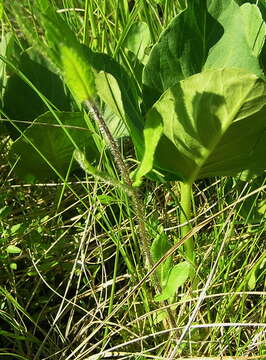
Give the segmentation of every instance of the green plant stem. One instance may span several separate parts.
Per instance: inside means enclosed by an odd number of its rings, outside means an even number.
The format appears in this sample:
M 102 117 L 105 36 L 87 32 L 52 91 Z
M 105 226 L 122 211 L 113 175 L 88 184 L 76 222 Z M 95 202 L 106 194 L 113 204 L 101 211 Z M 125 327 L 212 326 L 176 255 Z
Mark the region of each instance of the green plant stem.
M 91 101 L 87 100 L 82 103 L 86 109 L 98 125 L 101 132 L 106 139 L 108 143 L 115 162 L 125 182 L 128 186 L 132 188 L 131 196 L 139 225 L 140 237 L 144 254 L 145 254 L 148 264 L 150 270 L 152 268 L 153 264 L 152 258 L 150 252 L 150 241 L 146 231 L 145 224 L 145 220 L 144 207 L 137 192 L 137 190 L 132 187 L 132 182 L 130 178 L 130 174 L 128 169 L 125 163 L 122 158 L 120 151 L 109 129 L 106 125 L 104 120 L 96 104 Z
M 192 189 L 192 184 L 190 183 L 180 183 L 181 199 L 181 209 L 180 220 L 181 224 L 186 223 L 190 220 L 191 216 L 191 211 Z M 189 261 L 193 264 L 194 264 L 195 260 L 194 245 L 194 241 L 192 237 L 189 238 L 189 239 L 185 241 L 184 246 L 186 256 Z M 189 223 L 181 227 L 181 236 L 182 238 L 190 231 L 191 227 Z

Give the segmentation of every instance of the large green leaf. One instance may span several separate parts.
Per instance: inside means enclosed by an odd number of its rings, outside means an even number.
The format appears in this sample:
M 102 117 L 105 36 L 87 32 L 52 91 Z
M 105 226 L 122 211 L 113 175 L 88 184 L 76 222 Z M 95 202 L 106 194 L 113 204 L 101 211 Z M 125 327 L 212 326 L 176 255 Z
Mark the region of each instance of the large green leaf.
M 127 124 L 127 128 L 135 146 L 139 158 L 145 157 L 145 161 L 142 165 L 140 172 L 136 181 L 135 185 L 139 185 L 141 177 L 151 170 L 154 158 L 157 169 L 162 171 L 166 180 L 179 180 L 183 177 L 172 168 L 173 159 L 168 157 L 169 150 L 174 155 L 177 151 L 172 143 L 171 144 L 163 134 L 160 139 L 161 132 L 160 129 L 160 124 L 151 123 L 152 129 L 156 130 L 156 135 L 154 138 L 155 132 L 150 140 L 149 135 L 150 130 L 146 128 L 143 133 L 143 120 L 138 109 L 138 104 L 134 109 L 134 100 L 131 99 L 122 82 L 123 76 L 120 78 L 116 71 L 112 71 L 109 67 L 112 62 L 107 57 L 107 72 L 101 72 L 96 75 L 96 87 L 99 95 L 118 118 L 122 119 Z M 114 62 L 114 69 L 119 69 L 118 63 Z M 156 138 L 160 142 L 156 150 Z M 124 129 L 118 122 L 117 124 L 118 128 Z M 93 54 L 92 60 L 95 55 L 97 59 L 98 54 Z M 153 175 L 149 174 L 149 176 L 155 178 L 154 173 Z M 143 135 L 145 138 L 145 150 L 144 147 L 144 140 Z M 100 55 L 99 60 L 103 58 Z M 111 70 L 114 75 L 111 75 Z
M 86 157 L 92 162 L 98 156 L 96 149 L 86 125 L 82 113 L 61 112 L 57 112 L 56 115 L 72 138 L 72 142 L 68 136 L 55 118 L 53 114 L 47 112 L 36 119 L 34 123 L 24 131 L 23 135 L 12 144 L 9 156 L 10 161 L 14 166 L 14 170 L 18 177 L 26 181 L 33 181 L 37 180 L 44 181 L 59 178 L 53 168 L 62 176 L 65 176 L 69 168 L 72 158 L 73 152 L 75 148 L 73 141 L 79 149 L 86 150 Z M 78 164 L 74 161 L 71 169 L 78 168 Z
M 168 142 L 177 150 L 173 154 L 169 147 L 167 152 L 165 146 L 165 160 L 161 156 L 159 167 L 182 175 L 183 181 L 192 182 L 199 178 L 224 175 L 233 175 L 244 170 L 249 170 L 259 173 L 266 168 L 265 146 L 266 140 L 266 82 L 254 75 L 238 69 L 220 69 L 216 70 L 210 70 L 193 76 L 178 83 L 167 90 L 148 113 L 148 125 L 160 121 L 165 125 L 163 131 Z
M 207 58 L 209 49 L 218 41 L 222 34 L 222 27 L 207 11 L 206 0 L 190 0 L 187 9 L 177 15 L 166 29 L 161 35 L 159 40 L 152 50 L 143 73 L 143 91 L 144 101 L 147 109 L 157 100 L 164 91 L 177 82 L 196 73 L 200 72 Z
M 265 36 L 265 26 L 257 5 L 245 4 L 240 7 L 232 0 L 208 0 L 208 7 L 210 14 L 224 27 L 224 33 L 222 37 L 211 50 L 205 64 L 204 69 L 213 69 L 223 67 L 237 67 L 256 74 L 259 76 L 263 73 L 260 68 L 258 58 L 264 42 Z
M 33 49 L 30 49 L 23 53 L 20 60 L 19 69 L 47 99 L 51 101 L 59 110 L 64 111 L 70 110 L 69 98 L 65 93 L 64 87 L 61 80 L 50 63 Z M 47 111 L 47 107 L 43 101 L 35 91 L 17 74 L 12 74 L 7 83 L 4 95 L 4 111 L 11 120 L 33 121 L 38 116 Z M 12 136 L 17 137 L 20 135 L 10 123 L 10 129 Z M 23 130 L 28 126 L 24 124 L 16 123 L 16 125 Z

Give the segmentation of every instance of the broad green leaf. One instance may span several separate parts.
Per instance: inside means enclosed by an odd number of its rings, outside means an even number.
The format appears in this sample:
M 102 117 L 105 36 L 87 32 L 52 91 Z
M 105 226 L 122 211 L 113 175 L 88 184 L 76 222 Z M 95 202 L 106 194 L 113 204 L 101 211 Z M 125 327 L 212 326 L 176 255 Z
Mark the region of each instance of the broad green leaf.
M 142 75 L 144 66 L 147 62 L 148 58 L 148 54 L 152 48 L 150 48 L 151 42 L 151 36 L 150 31 L 148 25 L 144 22 L 136 22 L 138 23 L 133 23 L 129 29 L 127 34 L 123 42 L 122 46 L 124 47 L 128 65 L 130 69 L 130 71 L 134 75 L 134 80 L 137 84 L 139 89 L 142 87 Z
M 146 50 L 150 44 L 151 42 L 151 38 L 149 29 L 148 25 L 144 22 L 138 22 L 133 24 L 132 24 L 124 41 L 124 47 L 125 47 L 133 53 L 134 53 L 137 58 L 138 58 L 140 62 L 145 63 L 146 54 Z
M 157 44 L 153 47 L 143 73 L 143 92 L 144 102 L 147 110 L 159 98 L 161 94 L 175 83 L 196 73 L 200 72 L 207 58 L 209 50 L 219 39 L 222 35 L 222 27 L 207 11 L 206 0 L 193 0 L 188 2 L 188 8 L 176 16 L 161 35 Z
M 177 151 L 173 154 L 170 149 L 165 153 L 166 159 L 160 158 L 160 166 L 165 169 L 182 175 L 183 181 L 188 182 L 193 182 L 197 179 L 212 176 L 229 176 L 234 175 L 244 170 L 249 170 L 259 173 L 266 169 L 265 145 L 266 141 L 266 83 L 255 75 L 236 69 L 220 69 L 216 70 L 210 70 L 193 76 L 180 82 L 168 89 L 148 113 L 148 124 L 156 123 L 160 121 L 164 124 L 164 134 L 170 144 L 174 145 Z
M 60 14 L 56 13 L 53 7 L 47 7 L 45 3 L 44 6 L 40 8 L 40 13 L 41 21 L 45 31 L 45 36 L 47 40 L 49 47 L 48 51 L 54 63 L 62 70 L 62 60 L 61 47 L 64 46 L 71 48 L 79 47 L 81 45 L 78 41 L 75 34 L 70 28 L 68 24 L 64 21 Z
M 34 85 L 39 91 L 59 109 L 62 111 L 66 111 L 70 110 L 69 98 L 66 94 L 64 88 L 63 83 L 59 77 L 55 72 L 55 70 L 47 60 L 31 48 L 22 54 L 19 65 L 19 69 Z M 47 107 L 37 93 L 23 80 L 16 74 L 12 74 L 7 82 L 6 89 L 4 96 L 4 111 L 11 120 L 32 121 L 38 116 L 47 111 Z M 21 134 L 10 123 L 9 127 L 12 137 L 17 137 Z M 30 123 L 22 123 L 16 122 L 16 125 L 23 131 Z
M 3 60 L 3 58 L 7 58 L 11 51 L 11 54 L 15 48 L 14 43 L 15 45 L 15 37 L 13 33 L 12 32 L 8 32 L 4 33 L 3 31 L 1 38 L 0 47 L 0 56 L 1 60 Z M 0 94 L 2 101 L 2 106 L 3 104 L 3 98 L 4 92 L 6 88 L 7 81 L 9 77 L 8 74 L 8 70 L 6 67 L 6 63 L 3 61 L 0 61 Z M 9 134 L 8 133 L 6 125 L 6 122 L 2 121 L 0 121 L 0 132 L 1 136 Z M 15 60 L 13 57 L 13 62 L 15 65 Z
M 9 245 L 6 249 L 7 253 L 12 254 L 20 254 L 22 250 L 18 247 L 14 245 Z
M 222 37 L 211 50 L 204 66 L 204 69 L 215 69 L 223 67 L 233 67 L 240 68 L 260 76 L 262 73 L 257 56 L 263 40 L 263 36 L 265 36 L 265 29 L 262 23 L 262 19 L 259 10 L 255 11 L 252 5 L 248 4 L 243 5 L 243 7 L 239 7 L 234 0 L 219 0 L 219 3 L 215 0 L 208 0 L 208 7 L 210 14 L 224 27 L 224 33 Z
M 176 265 L 172 268 L 168 278 L 168 280 L 164 288 L 163 289 L 161 294 L 155 296 L 155 301 L 163 301 L 168 299 L 174 296 L 178 288 L 184 285 L 184 284 L 189 277 L 191 269 L 191 265 L 187 262 L 183 262 Z
M 14 170 L 17 175 L 25 181 L 30 181 L 37 180 L 44 181 L 58 178 L 52 167 L 62 176 L 65 176 L 69 168 L 72 158 L 73 152 L 75 148 L 73 141 L 80 149 L 85 149 L 88 157 L 91 161 L 95 160 L 98 155 L 90 133 L 83 118 L 83 114 L 79 113 L 57 112 L 56 115 L 63 124 L 73 140 L 71 141 L 63 129 L 53 115 L 49 111 L 36 119 L 34 123 L 26 129 L 23 135 L 12 144 L 9 156 L 11 163 L 15 166 Z M 72 169 L 77 168 L 77 164 L 73 161 Z
M 162 233 L 157 235 L 155 239 L 153 240 L 151 248 L 151 254 L 153 262 L 155 263 L 163 257 L 170 248 L 170 246 L 166 233 Z M 157 273 L 161 286 L 163 287 L 165 286 L 168 279 L 169 273 L 171 269 L 172 265 L 172 258 L 170 255 L 163 263 L 159 265 L 157 269 Z
M 158 117 L 149 117 L 145 125 L 144 131 L 144 135 L 145 149 L 143 157 L 141 164 L 136 173 L 135 176 L 134 186 L 140 186 L 142 181 L 142 177 L 148 174 L 153 168 L 155 152 L 160 139 L 163 132 L 163 124 Z
M 184 11 L 176 16 L 160 37 L 159 41 L 153 48 L 143 73 L 143 91 L 144 101 L 147 110 L 159 98 L 162 93 L 175 83 L 207 68 L 238 67 L 254 73 L 260 75 L 261 71 L 257 57 L 263 44 L 265 35 L 265 24 L 262 24 L 262 18 L 257 6 L 249 4 L 245 4 L 241 7 L 236 4 L 234 0 L 191 0 Z
M 14 55 L 18 55 L 16 49 L 17 51 L 17 48 L 15 40 L 15 35 L 11 32 L 6 32 L 8 33 L 3 33 L 1 37 L 0 48 L 0 55 L 3 57 L 7 58 L 11 58 L 12 56 L 12 60 L 13 64 L 16 64 L 17 60 Z M 7 77 L 6 65 L 4 61 L 1 61 L 0 64 L 1 94 L 6 87 Z

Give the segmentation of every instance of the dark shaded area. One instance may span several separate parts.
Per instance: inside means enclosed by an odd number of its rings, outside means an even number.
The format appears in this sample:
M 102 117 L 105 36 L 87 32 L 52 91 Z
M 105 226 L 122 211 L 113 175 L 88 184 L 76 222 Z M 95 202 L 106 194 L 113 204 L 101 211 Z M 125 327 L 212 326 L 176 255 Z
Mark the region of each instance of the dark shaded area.
M 69 96 L 65 92 L 63 83 L 59 76 L 53 71 L 52 71 L 48 62 L 39 54 L 31 49 L 22 54 L 19 63 L 19 70 L 24 76 L 28 78 L 40 93 L 46 97 L 53 105 L 61 111 L 71 111 Z M 44 102 L 33 88 L 25 82 L 19 74 L 13 73 L 8 80 L 4 97 L 4 113 L 12 120 L 32 121 L 37 117 L 47 111 L 48 109 Z M 7 126 L 11 136 L 14 139 L 20 136 L 20 132 L 9 122 Z M 29 124 L 17 123 L 16 124 L 22 132 Z

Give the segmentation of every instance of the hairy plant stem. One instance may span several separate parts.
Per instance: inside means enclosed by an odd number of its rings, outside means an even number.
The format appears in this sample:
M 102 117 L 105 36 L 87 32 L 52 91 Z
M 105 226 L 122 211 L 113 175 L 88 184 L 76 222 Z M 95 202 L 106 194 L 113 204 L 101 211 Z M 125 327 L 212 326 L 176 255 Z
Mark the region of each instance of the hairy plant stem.
M 181 181 L 180 185 L 181 197 L 181 209 L 180 220 L 181 224 L 186 223 L 190 220 L 191 216 L 191 211 L 192 189 L 192 184 L 190 183 L 182 183 Z M 191 237 L 187 240 L 186 240 L 184 244 L 185 254 L 188 260 L 194 265 L 195 261 L 194 242 L 193 238 Z M 189 223 L 181 227 L 181 238 L 183 238 L 191 229 L 191 227 Z
M 119 149 L 96 104 L 91 101 L 87 100 L 82 103 L 84 107 L 88 112 L 89 114 L 98 125 L 101 133 L 108 143 L 115 162 L 126 185 L 132 189 L 131 196 L 137 220 L 139 227 L 139 231 L 142 249 L 146 258 L 148 265 L 148 270 L 150 271 L 154 264 L 151 256 L 150 249 L 151 245 L 150 240 L 147 234 L 145 224 L 145 218 L 144 205 L 141 200 L 139 195 L 137 189 L 132 186 L 132 182 L 130 178 L 130 172 L 127 166 L 122 157 Z M 174 316 L 171 309 L 167 308 L 167 312 L 169 317 L 169 322 L 172 328 L 176 328 L 176 324 Z M 161 286 L 158 278 L 155 272 L 154 277 L 154 286 L 157 293 L 161 293 Z M 163 302 L 164 305 L 167 305 L 166 302 Z
M 134 209 L 136 213 L 136 217 L 139 225 L 140 235 L 143 251 L 146 257 L 148 264 L 149 268 L 152 268 L 153 264 L 150 252 L 150 241 L 146 231 L 145 224 L 144 207 L 140 199 L 136 189 L 132 187 L 132 182 L 130 178 L 130 173 L 127 166 L 122 158 L 120 151 L 117 145 L 98 108 L 96 104 L 86 99 L 83 104 L 86 109 L 91 116 L 98 125 L 101 132 L 104 137 L 108 143 L 115 162 L 119 170 L 122 177 L 127 185 L 132 189 L 131 193 L 131 197 L 133 202 Z

